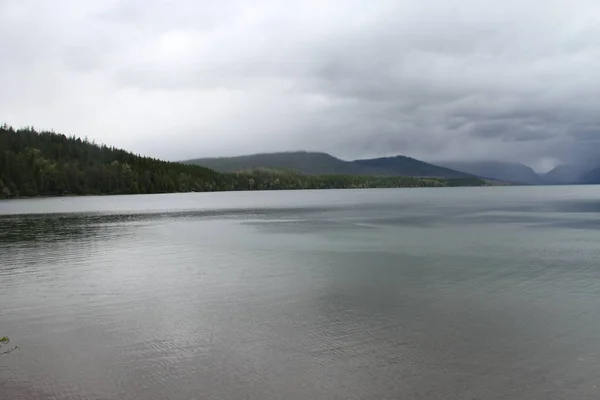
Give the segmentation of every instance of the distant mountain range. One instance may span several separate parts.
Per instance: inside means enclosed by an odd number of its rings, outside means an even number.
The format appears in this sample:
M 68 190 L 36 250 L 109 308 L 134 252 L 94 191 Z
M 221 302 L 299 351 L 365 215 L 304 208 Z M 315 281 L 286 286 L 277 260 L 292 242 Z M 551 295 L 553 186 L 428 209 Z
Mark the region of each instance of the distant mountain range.
M 589 166 L 565 165 L 559 165 L 542 176 L 542 179 L 549 184 L 572 184 L 585 183 L 590 180 L 594 180 L 591 175 L 587 177 L 585 175 L 589 174 L 593 168 Z M 596 182 L 590 182 L 593 183 L 597 183 L 598 179 Z
M 204 166 L 220 172 L 232 172 L 250 170 L 258 168 L 276 168 L 290 170 L 309 175 L 363 175 L 429 177 L 448 178 L 469 178 L 478 177 L 507 183 L 536 185 L 551 184 L 589 184 L 600 183 L 600 168 L 569 165 L 561 165 L 545 174 L 538 175 L 532 168 L 523 164 L 498 161 L 448 161 L 431 163 L 400 155 L 396 156 L 348 161 L 340 159 L 326 153 L 298 151 L 294 152 L 266 153 L 234 157 L 203 158 L 184 161 L 184 163 Z
M 448 168 L 478 176 L 491 179 L 516 183 L 536 185 L 545 183 L 543 179 L 531 168 L 523 164 L 497 161 L 483 161 L 463 162 L 455 161 L 453 162 L 440 162 L 438 164 Z
M 560 165 L 545 174 L 538 174 L 531 168 L 523 164 L 493 161 L 481 161 L 479 162 L 444 162 L 438 164 L 446 167 L 485 178 L 501 180 L 509 182 L 536 185 L 557 185 L 580 184 L 600 184 L 600 166 L 580 165 Z
M 310 175 L 325 175 L 329 174 L 354 175 L 402 176 L 450 178 L 474 178 L 473 174 L 462 172 L 431 164 L 408 157 L 400 156 L 349 161 L 342 160 L 326 153 L 312 152 L 284 152 L 282 153 L 268 153 L 234 157 L 206 158 L 183 161 L 186 163 L 204 166 L 220 172 L 231 172 L 249 170 L 260 168 L 278 168 L 291 170 Z
M 570 182 L 568 183 L 589 184 L 600 184 L 600 167 L 596 167 L 594 168 L 588 169 L 582 174 L 581 174 L 575 182 Z
M 344 174 L 350 170 L 357 172 L 363 167 L 357 164 L 344 162 L 327 155 L 300 153 L 295 157 L 284 156 L 284 160 L 294 159 L 295 167 L 305 166 L 315 172 L 322 170 L 329 171 L 327 175 L 304 174 L 287 169 L 262 167 L 231 173 L 223 173 L 197 165 L 163 161 L 141 156 L 108 146 L 100 146 L 81 139 L 51 132 L 37 132 L 33 128 L 15 129 L 5 124 L 0 126 L 0 153 L 2 160 L 0 171 L 0 199 L 26 197 L 74 195 L 142 194 L 184 192 L 264 190 L 335 189 L 482 186 L 490 184 L 483 179 L 474 177 L 454 179 L 410 176 L 363 176 Z M 281 159 L 275 159 L 273 164 L 282 164 Z M 239 162 L 234 168 L 240 168 Z
M 391 175 L 408 176 L 419 176 L 436 177 L 455 178 L 472 177 L 476 175 L 466 171 L 460 171 L 443 166 L 435 165 L 408 157 L 402 156 L 396 156 L 392 157 L 355 160 L 350 163 L 360 166 L 364 168 L 374 169 L 386 172 Z

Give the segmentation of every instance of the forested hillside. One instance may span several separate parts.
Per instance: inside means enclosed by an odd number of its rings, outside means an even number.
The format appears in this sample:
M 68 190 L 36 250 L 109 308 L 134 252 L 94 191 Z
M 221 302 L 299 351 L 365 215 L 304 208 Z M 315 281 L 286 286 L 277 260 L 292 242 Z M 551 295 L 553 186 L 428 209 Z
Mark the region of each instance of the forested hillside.
M 139 156 L 126 151 L 51 132 L 38 132 L 31 128 L 16 130 L 6 124 L 0 127 L 0 198 L 18 197 L 97 194 L 133 194 L 201 191 L 297 189 L 409 187 L 472 186 L 486 185 L 485 181 L 478 179 L 450 179 L 341 175 L 305 175 L 291 171 L 267 169 L 255 169 L 230 173 L 219 173 L 205 167 L 165 161 Z
M 5 197 L 22 196 L 47 196 L 69 194 L 123 194 L 154 193 L 199 190 L 222 190 L 231 189 L 231 182 L 227 182 L 220 174 L 203 167 L 166 162 L 146 157 L 141 157 L 125 151 L 103 145 L 99 146 L 77 138 L 49 132 L 37 132 L 31 128 L 15 130 L 5 124 L 0 129 L 0 194 Z
M 421 177 L 408 177 L 365 175 L 338 175 L 334 174 L 320 175 L 306 175 L 294 171 L 262 168 L 234 173 L 242 189 L 264 190 L 281 189 L 322 189 L 333 188 L 337 189 L 348 188 L 391 188 L 414 187 L 440 187 L 463 186 L 483 186 L 487 184 L 484 180 L 473 178 L 450 179 Z

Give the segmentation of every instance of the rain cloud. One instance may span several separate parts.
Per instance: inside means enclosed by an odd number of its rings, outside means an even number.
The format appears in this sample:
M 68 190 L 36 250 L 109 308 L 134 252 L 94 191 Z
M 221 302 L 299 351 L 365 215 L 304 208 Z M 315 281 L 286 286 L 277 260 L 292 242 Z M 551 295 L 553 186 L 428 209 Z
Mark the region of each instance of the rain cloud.
M 492 159 L 524 162 L 540 170 L 559 163 L 595 159 L 600 147 L 600 3 L 596 0 L 533 0 L 486 2 L 473 0 L 335 1 L 287 1 L 97 0 L 84 1 L 0 0 L 0 121 L 17 126 L 27 125 L 83 136 L 140 153 L 173 160 L 200 157 L 303 149 L 329 152 L 343 158 L 403 154 L 428 160 L 465 160 Z

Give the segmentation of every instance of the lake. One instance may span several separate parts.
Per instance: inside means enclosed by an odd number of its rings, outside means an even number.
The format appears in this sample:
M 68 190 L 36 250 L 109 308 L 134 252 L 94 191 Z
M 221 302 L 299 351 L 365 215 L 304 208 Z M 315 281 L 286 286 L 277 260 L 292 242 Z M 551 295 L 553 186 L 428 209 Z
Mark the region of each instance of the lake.
M 0 399 L 254 399 L 261 400 L 330 399 L 529 400 L 600 399 L 600 186 L 565 186 L 203 193 L 10 200 L 0 201 L 0 336 L 8 335 L 19 349 L 0 358 Z

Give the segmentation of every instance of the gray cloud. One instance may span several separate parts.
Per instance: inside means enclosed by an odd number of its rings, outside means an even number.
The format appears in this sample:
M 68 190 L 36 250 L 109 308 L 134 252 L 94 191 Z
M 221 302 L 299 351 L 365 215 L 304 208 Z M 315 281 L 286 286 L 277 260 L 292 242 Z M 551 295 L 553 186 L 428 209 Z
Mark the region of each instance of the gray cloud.
M 98 0 L 74 3 L 70 1 L 0 0 L 0 102 L 1 118 L 14 125 L 32 125 L 82 135 L 142 153 L 170 159 L 300 149 L 327 151 L 342 157 L 364 157 L 399 153 L 427 159 L 502 159 L 525 162 L 535 166 L 594 158 L 600 149 L 600 115 L 600 4 L 595 0 L 510 0 L 492 3 L 472 0 L 344 1 L 240 1 Z

